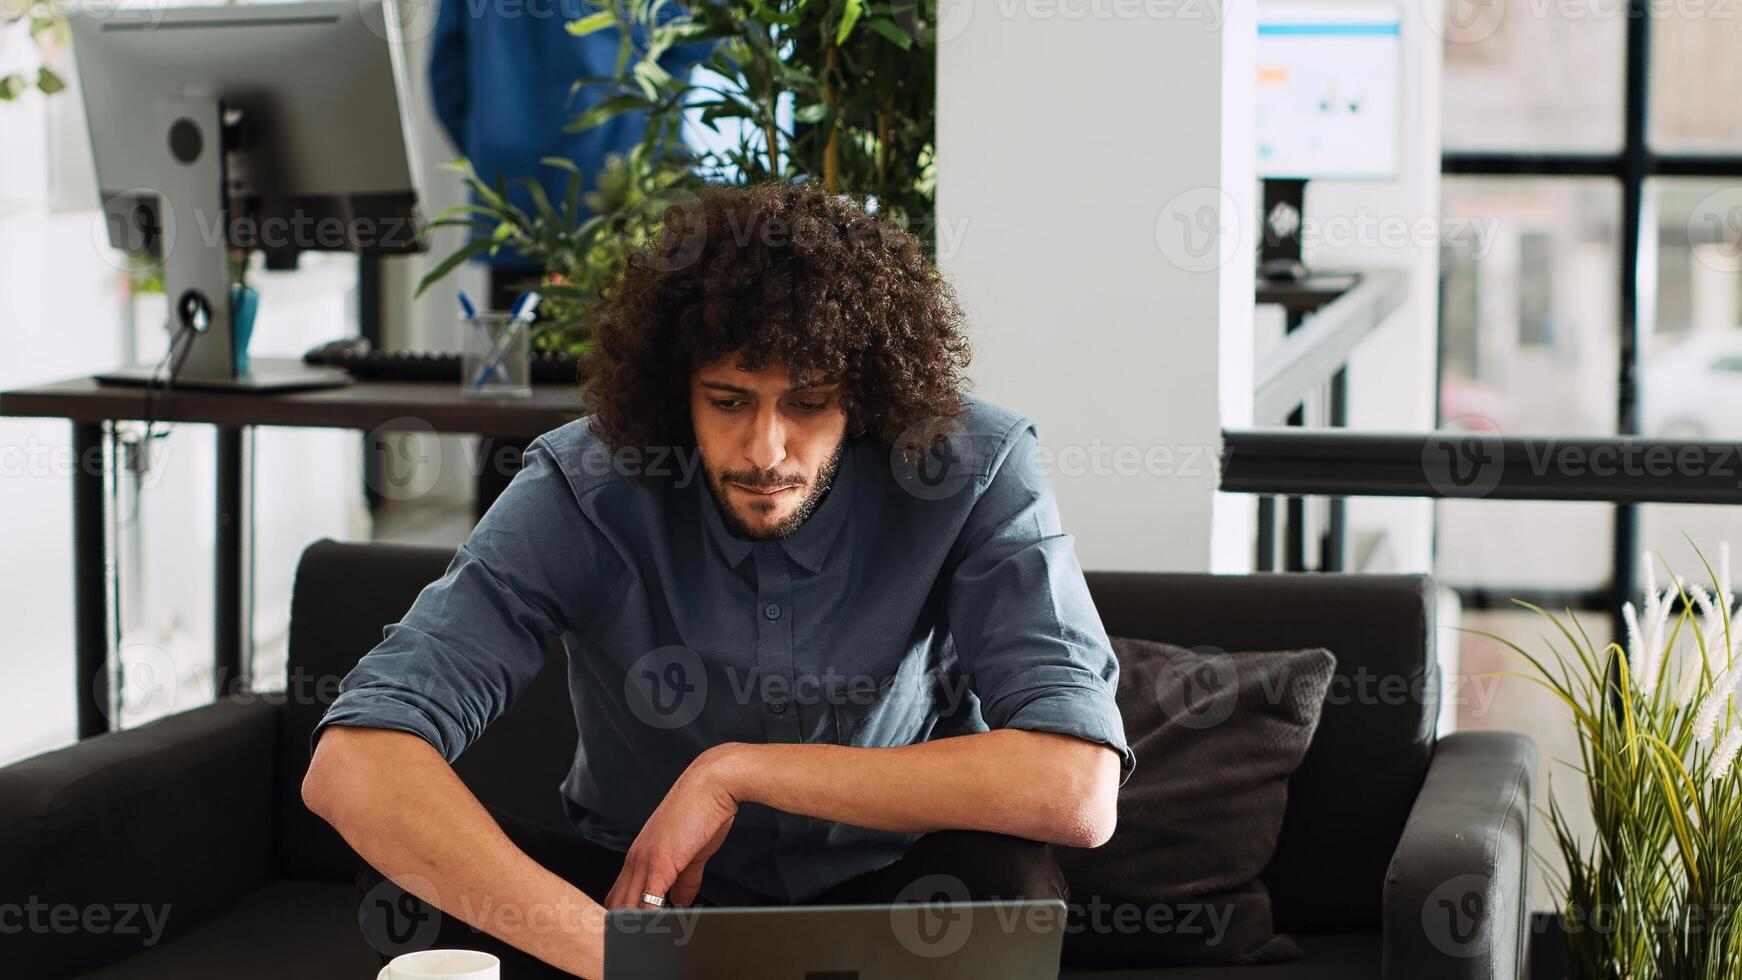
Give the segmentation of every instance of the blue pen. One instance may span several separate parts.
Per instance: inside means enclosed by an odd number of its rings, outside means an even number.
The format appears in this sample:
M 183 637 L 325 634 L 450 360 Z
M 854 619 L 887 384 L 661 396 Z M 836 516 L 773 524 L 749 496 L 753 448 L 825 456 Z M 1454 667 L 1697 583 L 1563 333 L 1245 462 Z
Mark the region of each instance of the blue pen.
M 482 388 L 484 384 L 497 370 L 507 353 L 507 349 L 514 337 L 515 330 L 509 329 L 499 338 L 490 353 L 487 366 L 471 384 L 474 389 Z M 532 291 L 524 294 L 515 302 L 510 322 L 511 326 L 518 321 L 532 319 L 542 298 L 538 292 Z
M 477 309 L 465 291 L 461 290 L 458 294 L 458 302 L 465 318 L 478 332 L 485 345 L 489 345 L 490 339 L 477 319 Z M 483 375 L 486 379 L 501 372 L 493 368 L 490 372 Z M 481 387 L 482 381 L 473 387 Z

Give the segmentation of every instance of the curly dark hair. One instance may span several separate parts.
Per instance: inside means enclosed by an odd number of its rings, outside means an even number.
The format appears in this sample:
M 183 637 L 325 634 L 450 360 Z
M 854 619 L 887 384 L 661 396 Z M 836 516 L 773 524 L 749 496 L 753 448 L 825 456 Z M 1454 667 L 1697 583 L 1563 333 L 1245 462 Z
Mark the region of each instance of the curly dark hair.
M 862 203 L 810 183 L 711 187 L 689 202 L 666 209 L 662 230 L 649 246 L 630 254 L 619 276 L 601 291 L 593 325 L 594 347 L 585 359 L 586 397 L 597 434 L 614 448 L 693 445 L 689 397 L 692 371 L 737 351 L 747 370 L 783 362 L 795 382 L 812 373 L 841 382 L 848 438 L 869 434 L 887 446 L 917 423 L 954 418 L 961 410 L 970 353 L 962 314 L 950 288 L 915 236 L 886 219 L 868 214 Z

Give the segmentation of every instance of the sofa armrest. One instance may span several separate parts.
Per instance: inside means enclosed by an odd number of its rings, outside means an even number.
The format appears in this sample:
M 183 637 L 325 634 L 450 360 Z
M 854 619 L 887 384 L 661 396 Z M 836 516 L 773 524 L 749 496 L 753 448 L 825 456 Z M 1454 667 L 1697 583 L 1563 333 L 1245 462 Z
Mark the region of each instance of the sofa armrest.
M 1527 938 L 1530 807 L 1536 756 L 1535 744 L 1525 736 L 1499 732 L 1456 733 L 1440 741 L 1389 868 L 1384 885 L 1383 976 L 1389 980 L 1517 980 L 1522 974 Z
M 18 918 L 0 923 L 6 937 L 8 976 L 67 976 L 109 963 L 198 926 L 265 881 L 270 871 L 272 779 L 279 710 L 274 704 L 226 700 L 180 713 L 134 729 L 102 735 L 0 769 L 0 909 Z

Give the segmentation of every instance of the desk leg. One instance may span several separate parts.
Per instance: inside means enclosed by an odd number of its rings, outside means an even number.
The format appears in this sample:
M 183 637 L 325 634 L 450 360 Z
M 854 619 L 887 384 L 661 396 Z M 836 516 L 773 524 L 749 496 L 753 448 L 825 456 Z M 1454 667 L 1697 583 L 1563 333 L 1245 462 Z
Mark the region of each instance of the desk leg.
M 247 428 L 218 426 L 217 432 L 216 542 L 214 576 L 214 680 L 216 696 L 222 698 L 247 681 L 245 655 L 249 645 L 248 547 L 251 527 L 247 493 Z
M 73 428 L 74 465 L 72 474 L 74 614 L 75 618 L 75 698 L 77 735 L 81 740 L 110 731 L 111 712 L 109 612 L 108 593 L 109 559 L 107 544 L 106 478 L 110 441 L 105 423 L 74 423 Z

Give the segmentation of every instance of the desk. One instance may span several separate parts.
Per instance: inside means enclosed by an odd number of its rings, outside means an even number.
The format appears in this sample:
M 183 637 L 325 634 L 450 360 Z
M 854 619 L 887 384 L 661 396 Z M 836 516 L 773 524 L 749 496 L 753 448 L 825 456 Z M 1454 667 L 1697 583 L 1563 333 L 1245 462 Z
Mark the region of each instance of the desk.
M 535 386 L 531 398 L 512 400 L 473 399 L 460 394 L 457 383 L 358 381 L 342 388 L 271 394 L 186 390 L 159 391 L 152 414 L 156 421 L 211 424 L 217 427 L 217 517 L 214 580 L 214 678 L 220 695 L 241 675 L 246 644 L 245 549 L 248 538 L 245 432 L 251 426 L 325 427 L 378 431 L 413 430 L 527 438 L 541 434 L 585 414 L 578 389 L 567 386 Z M 107 484 L 115 456 L 114 421 L 145 419 L 144 388 L 102 385 L 87 377 L 0 393 L 0 417 L 66 418 L 72 425 L 75 464 L 72 477 L 77 735 L 83 739 L 110 729 L 111 695 L 108 686 L 111 634 L 108 584 L 113 573 L 108 541 Z
M 1288 317 L 1288 329 L 1292 330 L 1307 315 L 1336 300 L 1361 283 L 1363 275 L 1359 272 L 1313 274 L 1304 279 L 1291 281 L 1258 279 L 1255 285 L 1257 305 L 1278 305 L 1284 308 Z

